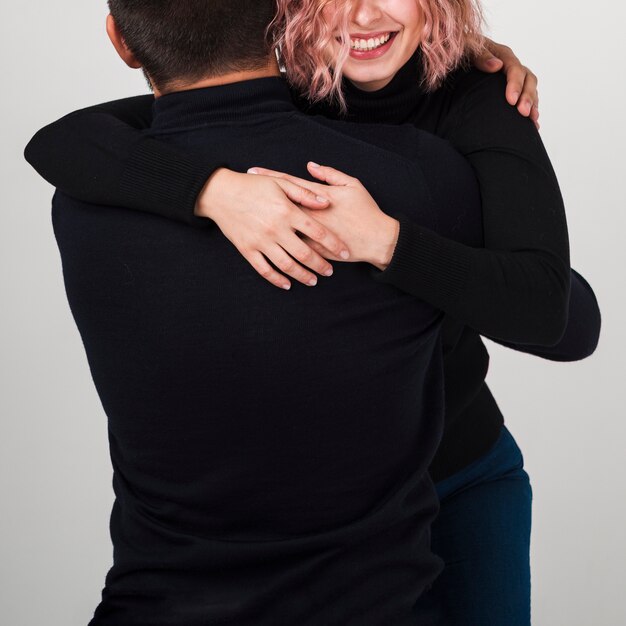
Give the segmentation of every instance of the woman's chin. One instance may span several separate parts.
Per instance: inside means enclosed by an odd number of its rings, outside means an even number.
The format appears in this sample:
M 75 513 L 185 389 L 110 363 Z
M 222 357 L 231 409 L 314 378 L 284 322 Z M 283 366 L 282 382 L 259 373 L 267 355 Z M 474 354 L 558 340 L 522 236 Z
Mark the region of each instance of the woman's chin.
M 403 55 L 391 54 L 377 59 L 365 60 L 360 60 L 349 57 L 345 63 L 342 71 L 344 76 L 359 88 L 365 91 L 375 91 L 380 89 L 389 83 L 412 55 L 407 50 Z
M 385 68 L 370 68 L 366 69 L 361 67 L 354 68 L 351 64 L 346 63 L 342 74 L 354 85 L 358 88 L 364 91 L 376 91 L 381 89 L 393 79 L 398 70 L 393 68 L 389 69 Z

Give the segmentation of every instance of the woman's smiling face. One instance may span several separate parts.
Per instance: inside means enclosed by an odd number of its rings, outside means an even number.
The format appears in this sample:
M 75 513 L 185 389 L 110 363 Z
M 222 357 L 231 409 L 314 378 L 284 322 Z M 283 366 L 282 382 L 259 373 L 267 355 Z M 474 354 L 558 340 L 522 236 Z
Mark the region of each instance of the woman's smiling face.
M 414 54 L 420 43 L 425 20 L 418 0 L 356 0 L 353 4 L 349 17 L 348 30 L 350 37 L 350 53 L 342 69 L 342 74 L 357 87 L 366 91 L 376 91 L 388 84 L 399 70 Z M 334 60 L 338 57 L 341 46 L 341 34 L 331 42 L 329 53 Z M 334 3 L 330 2 L 324 9 L 323 15 L 326 22 L 330 24 L 334 22 Z

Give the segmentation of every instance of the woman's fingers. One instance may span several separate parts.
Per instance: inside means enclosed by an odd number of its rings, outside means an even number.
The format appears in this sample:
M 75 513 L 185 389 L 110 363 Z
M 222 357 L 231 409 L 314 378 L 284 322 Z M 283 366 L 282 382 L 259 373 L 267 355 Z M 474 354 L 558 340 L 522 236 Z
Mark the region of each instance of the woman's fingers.
M 321 275 L 326 276 L 331 276 L 333 272 L 333 267 L 323 255 L 319 253 L 306 243 L 295 233 L 291 233 L 284 238 L 278 241 L 278 244 L 292 257 L 303 265 L 306 273 L 303 273 L 296 269 L 299 275 L 289 274 L 304 284 L 310 284 L 310 280 L 316 277 L 305 269 L 308 268 Z
M 246 173 L 251 174 L 263 175 L 287 180 L 297 185 L 300 185 L 306 187 L 311 184 L 311 181 L 306 180 L 286 173 L 284 172 L 261 167 L 256 166 L 248 169 Z
M 314 215 L 321 215 L 319 209 L 328 208 L 329 200 L 322 204 L 313 192 L 287 180 L 266 176 L 255 176 L 224 170 L 217 180 L 213 178 L 213 189 L 219 183 L 215 194 L 205 199 L 208 206 L 212 207 L 211 216 L 224 235 L 261 276 L 276 287 L 288 289 L 292 285 L 287 277 L 281 274 L 281 270 L 306 285 L 316 283 L 315 271 L 323 275 L 332 275 L 332 267 L 326 258 L 303 242 L 297 231 L 302 230 L 332 250 L 340 252 L 347 251 L 347 246 L 334 233 L 315 219 Z M 326 189 L 330 187 L 318 183 L 305 181 L 308 185 Z
M 317 276 L 306 269 L 299 263 L 280 245 L 276 243 L 266 250 L 264 250 L 264 254 L 278 269 L 305 285 L 314 287 L 317 283 Z M 307 257 L 305 263 L 314 262 L 314 258 L 320 256 L 303 243 L 307 251 L 303 254 L 300 248 L 300 257 Z M 293 249 L 293 244 L 291 241 L 288 248 Z M 327 262 L 322 260 L 323 265 L 328 265 Z
M 327 166 L 323 166 L 313 162 L 308 162 L 307 167 L 308 171 L 316 178 L 325 182 L 330 185 L 341 186 L 345 186 L 353 184 L 358 181 L 358 180 L 336 169 Z
M 307 165 L 308 171 L 316 178 L 325 182 L 330 185 L 342 186 L 351 185 L 358 180 L 338 170 L 327 166 L 322 166 L 311 161 Z M 261 167 L 253 167 L 248 170 L 248 173 L 264 175 L 276 178 L 280 180 L 286 181 L 320 195 L 328 192 L 327 187 L 322 185 L 281 172 Z
M 345 260 L 339 257 L 339 256 L 332 253 L 321 244 L 302 234 L 302 241 L 323 257 L 328 260 L 339 261 Z
M 281 187 L 292 202 L 314 209 L 327 208 L 329 203 L 326 186 L 281 172 L 259 167 L 249 168 L 247 173 L 267 176 L 274 179 Z
M 264 240 L 263 244 L 256 244 L 240 251 L 261 276 L 277 287 L 286 288 L 291 284 L 281 272 L 307 286 L 316 286 L 317 278 L 313 271 L 324 276 L 331 276 L 333 272 L 332 266 L 325 257 L 339 258 L 344 252 L 349 256 L 347 248 L 343 242 L 325 227 L 299 209 L 295 209 L 292 218 L 286 218 L 280 230 Z M 303 233 L 307 239 L 307 243 L 296 234 L 296 230 Z M 277 269 L 268 264 L 268 259 Z
M 307 286 L 315 286 L 317 282 L 317 276 L 303 266 L 306 266 L 321 275 L 330 276 L 334 273 L 332 265 L 316 250 L 305 242 L 292 231 L 289 231 L 276 241 L 270 241 L 263 247 L 257 246 L 245 249 L 238 248 L 241 253 L 258 273 L 269 282 L 279 288 L 289 289 L 291 285 L 290 281 L 267 262 L 266 257 L 281 271 Z M 325 248 L 321 246 L 322 253 Z
M 345 260 L 349 259 L 350 255 L 348 247 L 343 241 L 327 228 L 311 217 L 307 216 L 305 212 L 301 212 L 297 219 L 291 224 L 296 230 L 312 240 L 317 242 L 324 248 L 337 258 Z
M 274 182 L 281 188 L 286 195 L 294 204 L 313 209 L 324 209 L 329 207 L 330 201 L 327 195 L 322 195 L 321 191 L 317 191 L 310 188 L 306 188 L 289 180 L 278 177 L 271 177 Z M 316 183 L 309 183 L 310 186 L 316 185 Z M 317 185 L 320 188 L 325 186 Z
M 261 252 L 257 250 L 248 253 L 243 250 L 239 249 L 240 252 L 257 272 L 261 276 L 275 286 L 284 289 L 290 289 L 291 285 L 289 280 L 274 269 L 267 261 Z

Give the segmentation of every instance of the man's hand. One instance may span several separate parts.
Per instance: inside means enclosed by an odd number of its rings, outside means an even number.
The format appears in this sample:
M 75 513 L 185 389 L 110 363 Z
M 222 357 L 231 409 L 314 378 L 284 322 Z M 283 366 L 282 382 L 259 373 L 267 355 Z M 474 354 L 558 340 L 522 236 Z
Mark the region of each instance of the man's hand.
M 522 64 L 510 47 L 485 39 L 486 51 L 480 56 L 473 59 L 474 65 L 482 71 L 489 73 L 503 71 L 507 78 L 506 98 L 510 105 L 516 106 L 520 114 L 531 119 L 539 130 L 539 111 L 538 107 L 539 101 L 537 86 L 538 78 L 531 70 Z

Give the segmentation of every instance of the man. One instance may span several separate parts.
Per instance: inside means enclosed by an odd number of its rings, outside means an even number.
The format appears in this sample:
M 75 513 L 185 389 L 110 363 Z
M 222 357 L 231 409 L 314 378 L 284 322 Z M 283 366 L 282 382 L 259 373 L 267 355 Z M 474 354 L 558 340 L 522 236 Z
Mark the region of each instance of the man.
M 201 626 L 230 623 L 239 626 L 373 626 L 431 624 L 413 613 L 414 603 L 442 569 L 441 560 L 429 551 L 429 526 L 437 510 L 437 498 L 427 471 L 442 432 L 443 406 L 440 312 L 421 301 L 373 279 L 368 263 L 335 263 L 336 272 L 313 289 L 296 283 L 290 291 L 280 291 L 262 279 L 217 228 L 198 228 L 152 215 L 83 203 L 57 192 L 53 201 L 53 225 L 62 260 L 67 295 L 108 420 L 115 498 L 110 525 L 115 558 L 90 626 Z M 448 236 L 458 227 L 458 208 L 448 205 L 460 197 L 479 216 L 478 187 L 459 156 L 450 172 L 451 196 L 442 197 L 445 183 L 429 189 L 416 154 L 426 153 L 433 161 L 450 155 L 449 148 L 410 128 L 356 126 L 313 119 L 297 112 L 264 33 L 274 14 L 274 0 L 197 0 L 153 2 L 110 0 L 109 35 L 120 56 L 132 67 L 142 67 L 153 87 L 155 116 L 150 134 L 197 153 L 219 150 L 226 167 L 243 172 L 255 164 L 308 178 L 305 166 L 310 158 L 350 172 L 373 194 L 386 218 L 399 211 Z M 405 146 L 406 155 L 390 152 L 390 146 Z

